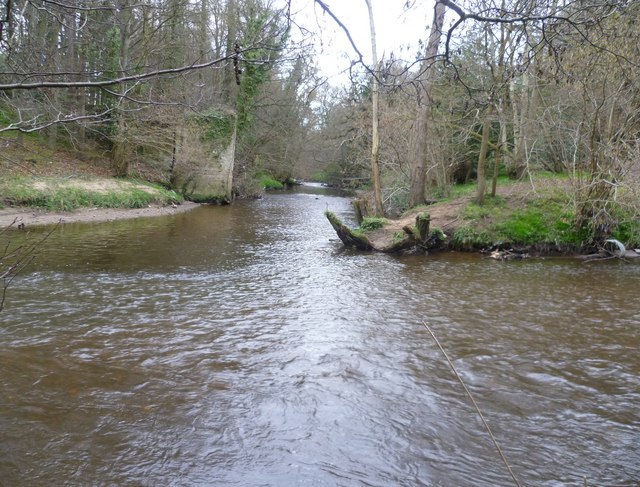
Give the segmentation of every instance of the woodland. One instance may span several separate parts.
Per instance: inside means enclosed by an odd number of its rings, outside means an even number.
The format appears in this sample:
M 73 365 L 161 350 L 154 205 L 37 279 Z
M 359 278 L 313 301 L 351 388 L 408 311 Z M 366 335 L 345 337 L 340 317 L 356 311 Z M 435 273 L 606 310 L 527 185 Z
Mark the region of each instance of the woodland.
M 432 8 L 432 23 L 415 34 L 417 49 L 401 49 L 378 59 L 373 14 L 369 18 L 371 44 L 356 45 L 349 30 L 354 20 L 335 16 L 329 1 L 311 0 L 316 16 L 333 21 L 344 35 L 345 48 L 353 54 L 348 83 L 335 86 L 320 71 L 313 55 L 319 34 L 300 17 L 292 0 L 121 0 L 115 3 L 98 0 L 4 0 L 0 6 L 0 143 L 7 147 L 36 138 L 51 147 L 63 147 L 100 161 L 114 176 L 144 179 L 176 190 L 175 164 L 177 151 L 188 162 L 204 157 L 184 127 L 198 127 L 194 140 L 234 139 L 233 195 L 257 196 L 263 188 L 299 179 L 321 181 L 334 186 L 366 191 L 370 216 L 396 215 L 424 203 L 450 196 L 457 185 L 474 182 L 474 203 L 485 206 L 508 181 L 528 182 L 541 173 L 563 181 L 561 194 L 564 223 L 579 232 L 583 241 L 602 242 L 622 227 L 629 240 L 640 239 L 638 193 L 640 177 L 640 3 L 629 0 L 465 0 L 407 1 L 404 9 Z M 0 155 L 3 169 L 16 161 Z M 372 53 L 373 62 L 366 64 L 363 52 Z M 372 13 L 372 0 L 362 0 Z

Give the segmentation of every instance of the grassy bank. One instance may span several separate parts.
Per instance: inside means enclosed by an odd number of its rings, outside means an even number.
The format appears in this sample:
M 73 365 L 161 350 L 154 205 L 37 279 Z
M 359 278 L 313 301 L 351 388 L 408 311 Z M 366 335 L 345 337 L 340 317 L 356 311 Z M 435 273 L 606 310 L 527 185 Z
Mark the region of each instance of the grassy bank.
M 452 186 L 429 195 L 434 203 L 410 209 L 397 219 L 366 218 L 354 232 L 367 238 L 373 248 L 379 250 L 390 248 L 394 243 L 406 237 L 407 229 L 412 229 L 419 214 L 429 215 L 431 232 L 435 237 L 424 246 L 465 251 L 475 251 L 489 249 L 513 249 L 545 255 L 591 252 L 599 250 L 610 237 L 619 240 L 628 248 L 640 248 L 640 198 L 634 186 L 621 186 L 614 198 L 598 202 L 597 213 L 594 218 L 580 218 L 581 203 L 580 198 L 585 182 L 563 175 L 540 173 L 524 181 L 501 179 L 495 196 L 486 196 L 483 205 L 475 203 L 476 183 Z
M 576 192 L 567 176 L 544 173 L 534 177 L 528 182 L 502 181 L 498 195 L 486 198 L 483 206 L 474 203 L 475 183 L 452 188 L 451 195 L 432 206 L 445 205 L 455 199 L 466 198 L 466 202 L 459 211 L 458 218 L 448 236 L 448 246 L 460 250 L 475 250 L 492 247 L 524 247 L 547 252 L 568 252 L 593 247 L 593 229 L 590 221 L 579 225 Z M 606 204 L 604 209 L 614 223 L 608 230 L 610 237 L 621 241 L 628 247 L 640 247 L 640 222 L 637 209 L 640 205 L 629 192 Z
M 183 198 L 178 193 L 150 183 L 109 178 L 88 177 L 84 178 L 51 177 L 7 176 L 0 181 L 0 206 L 22 206 L 46 209 L 50 211 L 70 211 L 84 207 L 113 208 L 142 208 L 151 205 L 164 205 L 181 202 Z

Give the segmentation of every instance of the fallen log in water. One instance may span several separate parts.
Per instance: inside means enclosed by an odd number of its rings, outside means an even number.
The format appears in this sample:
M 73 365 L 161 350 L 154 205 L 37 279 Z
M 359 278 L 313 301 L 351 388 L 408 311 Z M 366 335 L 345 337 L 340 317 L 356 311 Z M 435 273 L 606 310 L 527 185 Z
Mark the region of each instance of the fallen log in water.
M 352 229 L 345 225 L 334 213 L 327 211 L 325 215 L 341 240 L 346 247 L 354 247 L 360 250 L 385 252 L 392 253 L 408 250 L 416 247 L 425 250 L 430 246 L 431 235 L 429 231 L 430 219 L 428 213 L 420 213 L 415 218 L 415 225 L 405 224 L 399 221 L 388 221 L 382 228 L 366 233 L 358 229 Z
M 325 214 L 330 223 L 345 246 L 351 247 L 355 247 L 360 250 L 373 250 L 373 247 L 366 236 L 351 229 L 342 223 L 342 222 L 334 213 L 327 211 Z

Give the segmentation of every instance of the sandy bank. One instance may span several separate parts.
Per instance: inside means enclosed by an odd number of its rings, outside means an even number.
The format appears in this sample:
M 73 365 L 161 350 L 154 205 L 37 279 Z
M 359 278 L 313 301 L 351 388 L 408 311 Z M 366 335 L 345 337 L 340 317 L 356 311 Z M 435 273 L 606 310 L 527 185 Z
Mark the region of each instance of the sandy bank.
M 23 224 L 26 229 L 31 226 L 50 225 L 58 223 L 105 222 L 126 219 L 171 215 L 189 211 L 201 205 L 191 202 L 184 202 L 178 205 L 169 205 L 165 206 L 153 205 L 144 208 L 130 209 L 88 208 L 83 208 L 70 212 L 49 212 L 35 208 L 10 208 L 0 209 L 0 227 L 5 227 L 15 221 L 15 225 Z

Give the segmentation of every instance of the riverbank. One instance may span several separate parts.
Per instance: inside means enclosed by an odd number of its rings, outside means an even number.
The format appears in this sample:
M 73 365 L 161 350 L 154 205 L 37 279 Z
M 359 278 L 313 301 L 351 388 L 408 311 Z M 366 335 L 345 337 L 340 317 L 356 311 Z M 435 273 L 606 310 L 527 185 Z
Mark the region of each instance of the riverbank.
M 63 212 L 55 211 L 48 211 L 36 208 L 8 208 L 0 209 L 0 227 L 6 227 L 12 224 L 18 227 L 27 229 L 32 226 L 51 225 L 59 223 L 96 223 L 127 219 L 141 218 L 173 215 L 189 211 L 200 206 L 200 204 L 186 201 L 179 204 L 165 205 L 154 204 L 143 208 L 82 208 L 72 211 Z
M 364 234 L 373 249 L 393 252 L 415 247 L 413 240 L 418 240 L 418 248 L 466 251 L 507 251 L 509 255 L 571 255 L 595 253 L 602 249 L 605 239 L 614 238 L 630 249 L 640 248 L 640 178 L 631 177 L 619 186 L 614 199 L 601 208 L 598 226 L 605 222 L 608 230 L 603 232 L 588 223 L 577 224 L 581 190 L 586 183 L 578 177 L 546 172 L 531 173 L 521 182 L 499 177 L 495 196 L 487 195 L 482 206 L 475 203 L 476 184 L 472 183 L 437 189 L 429 196 L 433 204 L 411 209 L 397 218 L 375 219 L 355 230 Z M 104 158 L 60 149 L 52 152 L 36 141 L 26 138 L 23 144 L 6 144 L 0 168 L 0 228 L 14 223 L 23 227 L 61 223 L 107 221 L 175 214 L 194 208 L 197 204 L 184 201 L 182 195 L 161 185 L 148 182 L 160 180 L 149 168 L 136 167 L 137 179 L 114 178 L 108 169 L 110 162 Z M 428 242 L 414 232 L 418 215 L 428 215 L 430 232 L 426 237 Z
M 37 225 L 49 225 L 59 223 L 96 222 L 166 215 L 187 211 L 199 205 L 192 202 L 185 202 L 181 195 L 175 192 L 151 183 L 91 175 L 75 176 L 19 176 L 4 177 L 0 183 L 0 228 L 13 224 L 22 228 Z
M 541 173 L 532 175 L 525 181 L 501 180 L 495 196 L 486 196 L 483 205 L 476 204 L 474 184 L 454 186 L 449 189 L 450 193 L 430 204 L 408 210 L 398 218 L 364 218 L 359 227 L 348 229 L 332 215 L 327 216 L 339 235 L 349 235 L 343 242 L 363 249 L 390 252 L 410 250 L 448 250 L 489 253 L 499 258 L 519 258 L 525 256 L 566 256 L 605 253 L 617 254 L 618 244 L 606 240 L 615 239 L 629 249 L 640 249 L 640 221 L 636 210 L 639 206 L 636 184 L 627 186 L 617 194 L 617 200 L 608 202 L 596 219 L 578 224 L 579 202 L 576 198 L 581 183 L 564 175 Z M 424 235 L 424 221 L 429 218 L 429 231 Z M 359 206 L 370 207 L 366 196 Z M 606 221 L 607 231 L 601 228 Z

